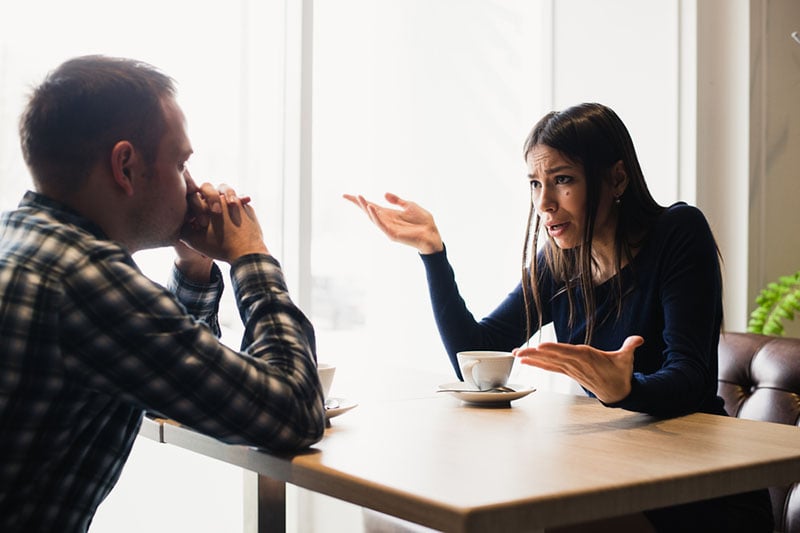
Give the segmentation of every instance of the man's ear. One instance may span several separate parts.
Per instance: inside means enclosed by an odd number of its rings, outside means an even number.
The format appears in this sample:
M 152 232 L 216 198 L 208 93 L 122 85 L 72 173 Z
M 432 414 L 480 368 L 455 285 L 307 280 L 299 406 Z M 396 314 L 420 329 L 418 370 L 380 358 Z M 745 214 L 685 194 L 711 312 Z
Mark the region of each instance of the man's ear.
M 611 172 L 611 186 L 615 198 L 619 198 L 623 194 L 627 187 L 629 182 L 629 178 L 625 169 L 625 166 L 622 160 L 618 160 L 614 165 Z
M 139 156 L 131 142 L 122 140 L 116 143 L 112 149 L 111 156 L 111 169 L 115 184 L 128 196 L 132 196 L 134 192 L 134 184 L 133 179 L 139 166 Z

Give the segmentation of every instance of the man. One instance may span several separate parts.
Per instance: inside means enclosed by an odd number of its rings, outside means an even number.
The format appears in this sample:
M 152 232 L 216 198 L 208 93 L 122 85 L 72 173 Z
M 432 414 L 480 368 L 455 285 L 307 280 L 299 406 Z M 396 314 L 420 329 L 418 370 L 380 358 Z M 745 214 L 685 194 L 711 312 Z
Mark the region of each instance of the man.
M 192 151 L 171 79 L 147 64 L 125 59 L 91 56 L 65 61 L 35 90 L 20 121 L 21 145 L 37 191 L 26 193 L 18 209 L 0 218 L 0 531 L 86 531 L 97 507 L 115 484 L 147 409 L 224 441 L 284 452 L 306 448 L 319 440 L 324 432 L 324 406 L 317 372 L 313 328 L 289 297 L 279 264 L 269 254 L 252 207 L 227 186 L 195 185 L 185 166 Z M 219 343 L 216 312 L 222 289 L 221 272 L 211 259 L 229 262 L 233 288 L 245 327 L 241 353 Z M 138 250 L 175 244 L 178 256 L 168 291 L 143 276 L 130 256 Z

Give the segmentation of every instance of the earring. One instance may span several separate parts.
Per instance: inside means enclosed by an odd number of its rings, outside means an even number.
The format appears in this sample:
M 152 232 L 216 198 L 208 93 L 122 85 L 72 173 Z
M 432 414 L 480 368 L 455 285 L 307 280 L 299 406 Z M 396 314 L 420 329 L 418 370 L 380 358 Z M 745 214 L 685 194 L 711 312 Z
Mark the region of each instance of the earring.
M 618 206 L 621 204 L 621 198 L 618 196 L 617 195 L 614 199 L 614 204 Z

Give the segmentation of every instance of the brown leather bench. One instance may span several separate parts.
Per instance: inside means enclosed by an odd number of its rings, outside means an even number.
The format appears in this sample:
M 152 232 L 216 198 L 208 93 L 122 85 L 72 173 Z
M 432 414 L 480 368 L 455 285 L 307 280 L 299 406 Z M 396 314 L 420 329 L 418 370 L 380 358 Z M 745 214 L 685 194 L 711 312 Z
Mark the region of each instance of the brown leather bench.
M 796 426 L 800 424 L 800 339 L 764 336 L 750 333 L 728 333 L 721 334 L 719 348 L 719 364 L 718 393 L 725 401 L 725 407 L 729 415 L 743 418 L 787 424 Z M 800 532 L 800 492 L 799 483 L 788 486 L 770 488 L 775 520 L 775 530 L 790 533 Z

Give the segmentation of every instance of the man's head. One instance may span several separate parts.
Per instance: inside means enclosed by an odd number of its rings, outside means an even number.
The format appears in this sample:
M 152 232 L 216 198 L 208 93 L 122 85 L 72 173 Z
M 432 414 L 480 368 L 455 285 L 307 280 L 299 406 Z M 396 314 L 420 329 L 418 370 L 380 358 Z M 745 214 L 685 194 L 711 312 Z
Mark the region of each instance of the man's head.
M 186 132 L 184 116 L 176 101 L 173 80 L 150 65 L 135 60 L 100 56 L 86 56 L 69 60 L 48 75 L 42 84 L 36 88 L 19 122 L 22 150 L 38 191 L 68 205 L 99 225 L 109 237 L 124 244 L 132 251 L 174 244 L 177 240 L 187 212 L 187 198 L 196 188 L 184 166 L 193 151 Z
M 20 136 L 23 155 L 32 174 L 36 189 L 60 198 L 80 188 L 87 176 L 97 164 L 107 164 L 112 147 L 119 141 L 126 140 L 134 145 L 148 164 L 155 162 L 158 145 L 165 128 L 162 100 L 175 95 L 173 80 L 151 66 L 135 60 L 97 56 L 85 56 L 68 60 L 47 76 L 43 83 L 35 89 L 20 121 Z

